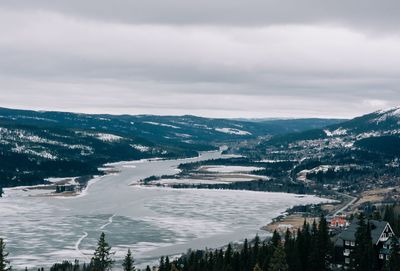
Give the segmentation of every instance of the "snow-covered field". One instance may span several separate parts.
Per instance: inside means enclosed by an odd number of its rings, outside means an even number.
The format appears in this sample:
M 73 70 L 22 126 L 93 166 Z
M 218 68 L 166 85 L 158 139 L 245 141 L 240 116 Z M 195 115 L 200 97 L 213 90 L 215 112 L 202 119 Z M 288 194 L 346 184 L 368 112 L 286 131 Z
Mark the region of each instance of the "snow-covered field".
M 262 170 L 264 168 L 259 167 L 245 166 L 233 166 L 217 165 L 213 165 L 211 166 L 202 166 L 200 169 L 200 170 L 209 172 L 220 173 L 234 173 L 249 172 L 258 170 Z
M 224 184 L 231 183 L 228 181 L 209 179 L 200 179 L 192 178 L 194 179 L 188 178 L 175 179 L 169 178 L 165 178 L 167 179 L 163 179 L 151 182 L 152 184 L 156 184 L 169 186 L 177 184 L 194 184 L 192 185 L 199 184 Z
M 215 131 L 228 134 L 240 135 L 244 136 L 245 135 L 251 135 L 251 133 L 247 131 L 240 130 L 235 128 L 215 128 Z
M 38 267 L 66 259 L 72 260 L 89 261 L 97 240 L 101 232 L 105 232 L 118 261 L 116 266 L 120 266 L 120 261 L 128 248 L 132 248 L 136 258 L 136 263 L 140 265 L 153 262 L 162 255 L 176 255 L 190 248 L 218 247 L 235 240 L 240 240 L 245 237 L 253 237 L 256 233 L 260 233 L 259 228 L 291 206 L 300 204 L 317 203 L 325 200 L 312 196 L 298 196 L 293 194 L 241 191 L 184 189 L 180 190 L 168 188 L 129 186 L 131 183 L 152 175 L 176 174 L 176 167 L 183 160 L 163 160 L 161 161 L 141 161 L 135 162 L 115 164 L 120 173 L 97 178 L 81 196 L 73 198 L 31 197 L 41 192 L 37 190 L 7 189 L 5 197 L 0 199 L 0 235 L 6 239 L 11 261 L 15 270 L 21 270 L 27 267 Z M 199 159 L 219 158 L 221 154 L 208 152 L 200 158 L 186 159 L 189 163 Z

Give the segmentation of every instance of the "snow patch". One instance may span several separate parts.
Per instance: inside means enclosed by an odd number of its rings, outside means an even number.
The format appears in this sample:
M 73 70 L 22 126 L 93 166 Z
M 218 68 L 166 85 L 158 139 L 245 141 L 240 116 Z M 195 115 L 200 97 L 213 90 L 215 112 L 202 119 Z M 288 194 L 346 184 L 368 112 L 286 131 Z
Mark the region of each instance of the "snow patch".
M 200 168 L 200 170 L 209 172 L 226 173 L 232 173 L 249 172 L 258 170 L 262 170 L 265 169 L 260 167 L 244 166 L 231 166 L 218 165 L 214 166 L 204 166 Z
M 193 137 L 191 135 L 187 134 L 179 133 L 175 133 L 175 134 L 177 137 L 188 138 Z
M 142 122 L 144 123 L 152 125 L 167 127 L 176 129 L 180 129 L 181 128 L 173 125 L 161 123 L 155 122 L 145 121 L 147 122 Z
M 297 162 L 297 160 L 284 160 L 276 159 L 278 160 L 267 159 L 263 159 L 256 162 L 261 163 L 275 163 L 290 162 Z
M 325 134 L 329 137 L 336 136 L 342 136 L 347 134 L 347 130 L 342 128 L 339 128 L 333 131 L 331 131 L 327 129 L 324 130 Z
M 80 177 L 51 177 L 49 178 L 45 178 L 45 181 L 55 184 L 62 182 L 65 182 L 66 184 L 73 185 L 78 185 L 79 183 L 78 184 L 77 179 Z
M 150 151 L 150 147 L 138 144 L 130 144 L 131 147 L 141 152 L 146 152 Z
M 20 153 L 32 155 L 40 157 L 51 160 L 56 160 L 57 158 L 58 157 L 45 150 L 41 151 L 31 150 L 33 149 L 27 149 L 26 147 L 17 145 L 13 148 L 11 150 L 16 153 Z
M 102 141 L 107 142 L 112 142 L 119 141 L 124 138 L 121 137 L 116 135 L 104 133 L 97 133 L 96 136 L 96 138 Z
M 373 137 L 381 136 L 382 134 L 381 132 L 377 131 L 373 131 L 369 132 L 365 132 L 358 135 L 357 135 L 356 139 L 358 140 L 366 138 Z
M 215 128 L 215 131 L 228 134 L 241 135 L 251 135 L 251 133 L 250 132 L 237 129 L 233 128 Z
M 213 129 L 207 126 L 208 125 L 198 124 L 193 124 L 193 127 L 199 128 L 203 128 L 207 130 L 211 130 Z
M 391 108 L 383 110 L 382 110 L 375 112 L 376 114 L 380 115 L 380 116 L 371 120 L 370 122 L 374 122 L 378 124 L 387 120 L 387 119 L 394 118 L 400 119 L 400 107 L 393 107 L 395 108 Z

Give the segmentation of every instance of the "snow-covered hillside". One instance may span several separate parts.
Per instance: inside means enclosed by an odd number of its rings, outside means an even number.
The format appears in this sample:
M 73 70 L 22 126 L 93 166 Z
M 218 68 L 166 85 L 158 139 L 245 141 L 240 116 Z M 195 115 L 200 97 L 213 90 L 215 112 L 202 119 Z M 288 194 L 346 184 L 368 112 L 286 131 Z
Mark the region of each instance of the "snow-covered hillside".
M 78 176 L 94 174 L 99 174 L 98 168 L 104 163 L 156 157 L 169 158 L 178 158 L 196 156 L 199 151 L 207 151 L 215 149 L 222 145 L 244 139 L 249 140 L 298 130 L 300 126 L 304 131 L 308 127 L 321 127 L 325 124 L 337 123 L 337 120 L 275 120 L 258 122 L 241 120 L 204 118 L 192 116 L 160 116 L 142 115 L 134 116 L 94 115 L 59 112 L 52 112 L 6 109 L 0 107 L 0 186 L 9 186 L 21 184 L 35 184 L 43 182 L 48 177 Z

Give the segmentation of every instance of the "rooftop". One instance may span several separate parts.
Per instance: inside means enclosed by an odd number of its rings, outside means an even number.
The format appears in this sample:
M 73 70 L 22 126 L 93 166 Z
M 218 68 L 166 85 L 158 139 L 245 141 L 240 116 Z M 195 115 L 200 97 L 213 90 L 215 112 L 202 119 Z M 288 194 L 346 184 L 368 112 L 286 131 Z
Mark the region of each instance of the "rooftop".
M 344 230 L 340 233 L 336 242 L 337 247 L 338 246 L 342 246 L 343 244 L 342 240 L 351 241 L 355 241 L 356 239 L 355 234 L 357 230 L 358 226 L 358 219 L 353 219 L 353 220 L 348 228 Z M 369 220 L 369 222 L 371 226 L 371 233 L 372 241 L 375 245 L 377 243 L 388 222 L 384 221 L 373 220 Z

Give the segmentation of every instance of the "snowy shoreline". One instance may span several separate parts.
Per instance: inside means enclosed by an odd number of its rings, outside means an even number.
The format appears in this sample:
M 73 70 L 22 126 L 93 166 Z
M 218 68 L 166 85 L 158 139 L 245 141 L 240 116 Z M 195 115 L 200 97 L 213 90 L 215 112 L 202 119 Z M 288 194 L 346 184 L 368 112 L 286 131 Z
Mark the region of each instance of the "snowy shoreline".
M 87 256 L 91 254 L 100 232 L 105 231 L 112 240 L 112 245 L 116 253 L 115 258 L 119 263 L 129 247 L 136 253 L 138 267 L 156 261 L 162 255 L 178 255 L 190 248 L 197 249 L 222 247 L 230 242 L 239 242 L 245 238 L 252 238 L 257 234 L 269 234 L 260 228 L 275 217 L 281 215 L 291 206 L 323 202 L 327 200 L 310 195 L 300 196 L 294 194 L 237 190 L 189 189 L 178 189 L 159 187 L 129 186 L 129 184 L 152 174 L 173 174 L 181 161 L 158 161 L 147 163 L 140 161 L 131 161 L 115 165 L 119 173 L 96 177 L 88 182 L 88 186 L 80 196 L 51 198 L 39 197 L 27 198 L 25 193 L 16 191 L 4 200 L 2 217 L 7 215 L 7 219 L 0 219 L 0 227 L 5 228 L 4 235 L 11 250 L 10 258 L 18 271 L 26 266 L 45 266 L 65 259 L 85 261 Z M 33 241 L 41 244 L 40 250 L 27 249 Z M 54 237 L 64 233 L 64 242 L 54 242 Z M 216 153 L 204 156 L 200 159 L 213 159 L 220 156 Z M 27 234 L 35 240 L 26 238 Z M 183 161 L 192 162 L 192 158 Z

